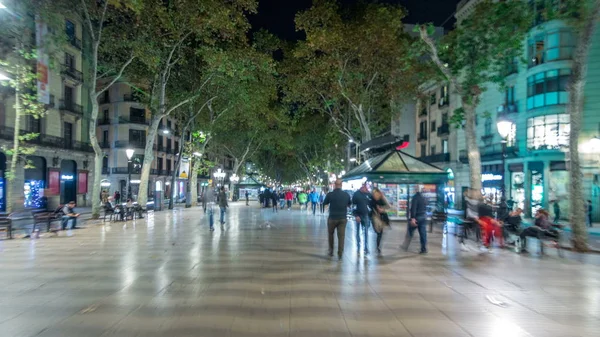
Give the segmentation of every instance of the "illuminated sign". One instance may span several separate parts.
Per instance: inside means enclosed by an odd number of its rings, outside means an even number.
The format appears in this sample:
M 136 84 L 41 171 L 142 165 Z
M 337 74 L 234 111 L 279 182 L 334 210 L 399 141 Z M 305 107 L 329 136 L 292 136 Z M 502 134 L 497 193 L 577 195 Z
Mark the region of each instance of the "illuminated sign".
M 61 180 L 74 180 L 74 176 L 72 175 L 61 175 Z
M 106 180 L 102 180 L 100 184 L 102 188 L 103 187 L 110 187 L 111 185 L 110 181 Z
M 487 174 L 482 174 L 482 182 L 489 181 L 498 181 L 503 179 L 502 175 L 485 173 Z
M 133 184 L 140 184 L 141 182 L 141 180 L 131 180 L 130 183 Z

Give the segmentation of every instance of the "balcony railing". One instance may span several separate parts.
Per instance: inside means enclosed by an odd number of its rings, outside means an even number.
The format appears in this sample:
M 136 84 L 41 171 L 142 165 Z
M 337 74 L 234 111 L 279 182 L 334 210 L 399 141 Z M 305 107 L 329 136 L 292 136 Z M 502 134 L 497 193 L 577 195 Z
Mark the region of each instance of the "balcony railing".
M 437 134 L 438 136 L 449 135 L 450 131 L 450 125 L 446 123 L 444 124 L 443 124 L 437 128 Z
M 145 147 L 146 143 L 141 141 L 116 141 L 115 144 L 115 148 L 128 148 L 128 147 L 140 149 L 145 149 Z
M 132 116 L 127 117 L 119 117 L 119 122 L 122 123 L 129 123 L 145 125 L 149 125 L 150 123 L 149 124 L 150 121 L 144 117 Z
M 70 149 L 78 151 L 87 152 L 94 152 L 91 144 L 83 142 L 77 141 L 68 141 L 61 137 L 58 137 L 45 134 L 40 134 L 34 139 L 28 140 L 26 143 L 33 145 L 43 146 L 58 149 Z M 15 130 L 12 127 L 2 126 L 0 128 L 0 138 L 11 141 L 13 140 Z M 21 130 L 20 134 L 25 134 L 29 131 Z
M 82 50 L 82 40 L 77 38 L 78 37 L 73 36 L 69 36 L 68 39 L 70 45 L 80 50 Z
M 129 172 L 129 171 L 128 167 L 114 167 L 116 168 L 112 168 L 112 173 L 115 174 L 128 174 Z M 141 172 L 141 168 L 132 167 L 131 170 L 131 174 L 140 174 Z
M 98 121 L 98 125 L 110 125 L 111 123 L 110 117 L 109 119 L 106 119 L 102 118 L 104 119 L 99 119 Z
M 418 136 L 418 140 L 419 142 L 424 141 L 428 140 L 427 139 L 427 134 L 425 133 L 420 134 Z
M 502 149 L 503 143 L 499 143 L 497 144 L 493 144 L 489 146 L 481 147 L 479 148 L 481 159 L 482 161 L 491 160 L 502 159 Z M 515 146 L 507 146 L 506 149 L 506 158 L 513 158 L 518 156 L 518 148 Z M 468 161 L 467 151 L 462 149 L 459 153 L 459 160 L 464 163 L 467 163 Z
M 60 100 L 59 103 L 59 110 L 68 112 L 72 114 L 79 115 L 83 115 L 83 107 L 70 101 Z
M 72 66 L 67 65 L 63 65 L 62 72 L 63 75 L 70 78 L 72 80 L 79 84 L 83 82 L 83 74 L 81 71 L 77 70 Z
M 133 94 L 124 94 L 123 97 L 123 101 L 128 102 L 140 102 L 140 98 L 137 95 Z
M 507 104 L 505 104 L 498 106 L 497 111 L 499 113 L 517 113 L 518 111 L 518 106 L 516 102 L 515 103 Z
M 167 170 L 159 170 L 159 175 L 161 176 L 165 176 L 169 175 L 169 171 Z
M 101 148 L 110 148 L 110 142 L 106 141 L 105 141 L 103 142 L 102 142 L 99 144 Z
M 439 154 L 432 155 L 421 157 L 420 159 L 425 162 L 428 163 L 438 163 L 449 162 L 450 160 L 450 154 L 448 153 L 441 153 Z
M 157 151 L 162 152 L 166 151 L 165 150 L 164 145 L 160 144 L 158 144 L 157 147 Z

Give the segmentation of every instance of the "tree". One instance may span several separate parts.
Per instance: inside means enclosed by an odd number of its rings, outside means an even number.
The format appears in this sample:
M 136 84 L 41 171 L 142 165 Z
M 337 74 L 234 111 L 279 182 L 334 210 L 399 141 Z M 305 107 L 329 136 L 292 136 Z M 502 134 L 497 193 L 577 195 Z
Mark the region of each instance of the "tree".
M 478 191 L 482 190 L 481 173 L 481 161 L 475 123 L 476 111 L 481 95 L 486 89 L 487 85 L 504 85 L 504 75 L 507 64 L 520 57 L 523 49 L 522 44 L 526 33 L 531 26 L 531 16 L 528 4 L 523 1 L 509 1 L 495 2 L 484 0 L 475 7 L 474 11 L 443 39 L 437 41 L 431 36 L 433 32 L 432 25 L 417 27 L 424 45 L 425 50 L 430 56 L 432 61 L 447 80 L 451 83 L 451 87 L 459 96 L 462 107 L 456 110 L 452 119 L 464 128 L 470 172 L 470 187 Z
M 306 32 L 306 41 L 299 42 L 292 51 L 295 60 L 288 62 L 287 72 L 289 77 L 286 94 L 289 101 L 294 102 L 309 110 L 317 110 L 327 115 L 338 130 L 348 139 L 353 139 L 360 143 L 368 141 L 388 127 L 399 101 L 412 98 L 416 92 L 420 72 L 418 60 L 409 49 L 413 39 L 404 31 L 402 19 L 406 15 L 400 6 L 378 4 L 358 5 L 351 10 L 344 12 L 333 1 L 319 0 L 308 10 L 297 15 L 296 20 L 297 29 Z
M 146 33 L 147 54 L 142 58 L 140 67 L 134 76 L 140 82 L 140 86 L 148 89 L 147 101 L 151 114 L 151 118 L 144 155 L 138 201 L 142 205 L 147 202 L 148 181 L 152 162 L 154 158 L 153 147 L 160 121 L 179 108 L 187 104 L 198 96 L 198 92 L 189 90 L 189 86 L 179 85 L 179 79 L 185 79 L 187 75 L 180 70 L 187 68 L 180 66 L 193 60 L 189 56 L 201 57 L 208 50 L 218 50 L 232 44 L 242 43 L 246 40 L 245 34 L 249 27 L 245 13 L 255 11 L 257 3 L 253 0 L 234 0 L 224 3 L 218 0 L 208 0 L 200 2 L 191 0 L 155 4 L 145 10 L 141 25 Z M 151 78 L 150 84 L 145 80 Z

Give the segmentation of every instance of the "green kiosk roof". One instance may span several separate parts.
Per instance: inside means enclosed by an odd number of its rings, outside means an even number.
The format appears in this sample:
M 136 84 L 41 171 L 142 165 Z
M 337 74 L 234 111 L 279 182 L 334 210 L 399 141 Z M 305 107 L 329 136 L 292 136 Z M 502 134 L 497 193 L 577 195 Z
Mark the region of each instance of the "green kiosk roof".
M 365 177 L 370 180 L 375 182 L 420 183 L 443 183 L 447 181 L 447 172 L 433 165 L 424 162 L 408 154 L 398 150 L 392 150 L 368 160 L 359 166 L 349 171 L 342 179 L 346 181 Z
M 266 186 L 255 179 L 251 176 L 245 176 L 243 180 L 242 180 L 236 185 L 255 186 Z

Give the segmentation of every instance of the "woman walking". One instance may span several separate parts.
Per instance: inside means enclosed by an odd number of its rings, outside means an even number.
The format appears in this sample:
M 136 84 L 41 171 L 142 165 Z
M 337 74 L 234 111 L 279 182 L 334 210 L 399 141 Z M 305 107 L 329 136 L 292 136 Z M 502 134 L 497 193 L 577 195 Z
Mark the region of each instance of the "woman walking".
M 382 252 L 381 248 L 383 233 L 385 227 L 390 227 L 390 221 L 386 211 L 389 207 L 389 204 L 386 199 L 384 195 L 377 187 L 372 190 L 372 198 L 370 202 L 371 214 L 371 221 L 373 225 L 373 229 L 377 235 L 377 251 L 380 256 Z

